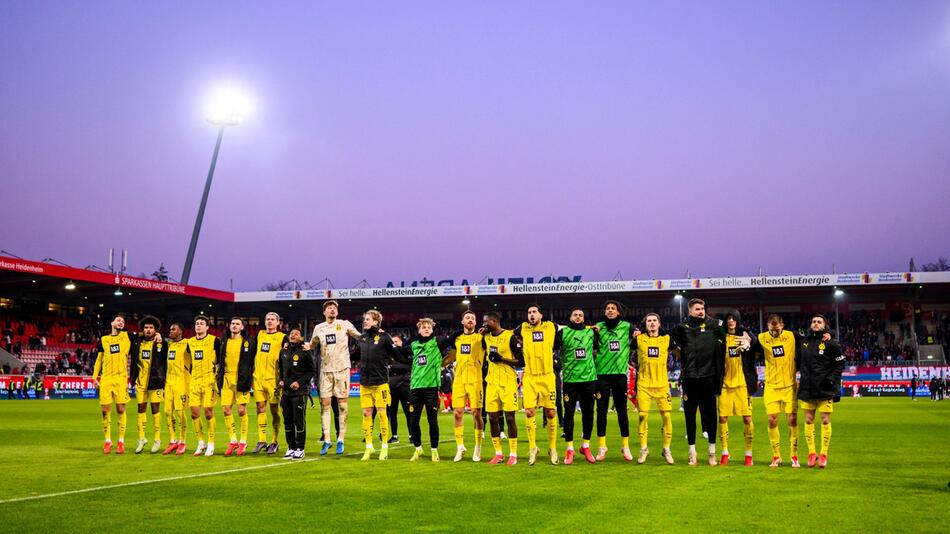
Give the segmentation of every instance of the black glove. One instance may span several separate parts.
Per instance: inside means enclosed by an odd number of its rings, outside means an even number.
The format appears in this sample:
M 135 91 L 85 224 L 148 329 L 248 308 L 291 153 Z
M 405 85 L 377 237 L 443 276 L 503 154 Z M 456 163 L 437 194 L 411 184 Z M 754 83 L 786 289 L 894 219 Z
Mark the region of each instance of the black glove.
M 501 361 L 502 357 L 497 353 L 490 353 L 488 356 L 488 360 L 491 362 L 496 363 L 500 361 Z

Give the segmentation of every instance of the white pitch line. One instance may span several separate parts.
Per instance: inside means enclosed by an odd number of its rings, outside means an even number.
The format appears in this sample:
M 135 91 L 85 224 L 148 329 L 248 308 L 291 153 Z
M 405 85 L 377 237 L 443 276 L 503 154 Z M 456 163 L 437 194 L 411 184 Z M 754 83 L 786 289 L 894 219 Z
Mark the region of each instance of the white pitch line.
M 282 461 L 263 465 L 258 465 L 219 471 L 169 477 L 93 487 L 47 494 L 22 497 L 0 500 L 0 505 L 69 495 L 79 494 L 111 489 L 190 479 L 221 475 L 240 472 L 293 465 L 309 462 L 324 460 L 322 457 L 299 460 Z M 347 456 L 362 455 L 363 451 L 344 454 L 340 456 Z M 404 446 L 390 447 L 390 450 L 404 448 Z

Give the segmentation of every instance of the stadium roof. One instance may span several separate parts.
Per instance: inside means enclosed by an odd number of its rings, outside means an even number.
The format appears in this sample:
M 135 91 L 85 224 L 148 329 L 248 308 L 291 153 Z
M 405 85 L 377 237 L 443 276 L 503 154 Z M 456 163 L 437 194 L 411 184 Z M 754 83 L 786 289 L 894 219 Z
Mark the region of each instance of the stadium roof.
M 224 313 L 259 314 L 276 309 L 292 309 L 295 313 L 320 315 L 323 301 L 330 299 L 360 302 L 394 312 L 427 309 L 436 312 L 464 311 L 463 299 L 470 299 L 471 308 L 486 310 L 489 306 L 520 307 L 538 301 L 549 307 L 582 306 L 599 307 L 605 298 L 639 302 L 646 306 L 668 305 L 675 293 L 716 299 L 711 305 L 724 306 L 768 301 L 772 305 L 788 302 L 833 302 L 834 287 L 845 289 L 848 303 L 908 300 L 927 302 L 945 302 L 950 299 L 950 272 L 874 273 L 608 281 L 563 283 L 332 289 L 259 292 L 232 292 L 152 280 L 120 274 L 64 266 L 0 256 L 0 295 L 115 311 L 137 310 L 146 313 L 192 312 L 202 310 Z M 65 290 L 66 282 L 75 282 L 75 290 Z M 116 288 L 122 288 L 122 296 L 114 295 Z

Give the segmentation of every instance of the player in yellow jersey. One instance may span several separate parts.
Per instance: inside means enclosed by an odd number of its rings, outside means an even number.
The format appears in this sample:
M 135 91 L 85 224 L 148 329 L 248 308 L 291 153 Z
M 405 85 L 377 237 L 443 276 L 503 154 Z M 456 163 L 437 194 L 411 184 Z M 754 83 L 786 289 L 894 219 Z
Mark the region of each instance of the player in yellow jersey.
M 648 313 L 643 320 L 647 331 L 636 336 L 634 347 L 637 365 L 637 405 L 639 409 L 638 431 L 640 443 L 640 452 L 637 460 L 639 464 L 644 464 L 649 455 L 648 443 L 648 419 L 654 404 L 660 413 L 662 424 L 662 456 L 669 465 L 674 463 L 670 448 L 672 437 L 671 398 L 669 385 L 668 364 L 670 352 L 677 349 L 669 334 L 660 334 L 660 316 L 655 313 Z
M 135 339 L 125 331 L 125 320 L 123 315 L 115 315 L 112 320 L 110 333 L 101 337 L 97 344 L 93 375 L 99 394 L 105 442 L 103 448 L 104 454 L 110 454 L 112 447 L 111 420 L 112 405 L 115 404 L 118 421 L 118 441 L 116 447 L 117 454 L 123 454 L 126 425 L 126 405 L 129 401 L 128 368 L 128 359 Z
M 219 393 L 216 374 L 219 360 L 224 358 L 221 340 L 208 332 L 210 320 L 205 316 L 199 315 L 194 320 L 195 336 L 187 340 L 192 359 L 191 379 L 189 397 L 192 419 L 198 439 L 198 443 L 194 456 L 214 456 L 215 442 L 214 444 L 216 425 L 214 408 L 218 401 Z M 200 416 L 203 409 L 207 427 L 207 442 L 206 444 Z
M 722 387 L 718 400 L 719 422 L 721 453 L 720 465 L 729 465 L 729 417 L 736 416 L 742 417 L 744 427 L 745 449 L 744 466 L 753 466 L 752 446 L 753 442 L 752 397 L 757 390 L 758 380 L 754 355 L 750 349 L 749 338 L 741 323 L 741 316 L 737 310 L 731 310 L 726 313 L 724 324 L 726 328 L 726 341 L 723 353 L 724 363 L 723 368 Z
M 131 353 L 130 382 L 135 388 L 138 411 L 137 418 L 138 441 L 135 453 L 140 454 L 148 442 L 145 433 L 147 418 L 147 408 L 151 403 L 154 439 L 151 452 L 158 453 L 161 447 L 161 419 L 159 413 L 164 394 L 166 346 L 158 332 L 161 327 L 160 321 L 152 316 L 147 316 L 138 322 L 142 335 Z
M 778 427 L 778 418 L 780 413 L 785 413 L 789 428 L 791 465 L 794 469 L 800 467 L 797 456 L 798 442 L 798 431 L 797 418 L 798 406 L 796 377 L 797 369 L 797 348 L 799 341 L 799 336 L 793 332 L 785 330 L 783 318 L 777 314 L 771 314 L 768 319 L 768 331 L 758 335 L 755 350 L 757 354 L 763 354 L 765 361 L 765 376 L 764 399 L 768 421 L 768 431 L 773 457 L 770 467 L 779 467 L 782 462 L 780 452 L 780 439 Z M 826 339 L 831 338 L 825 333 Z
M 457 451 L 454 461 L 461 461 L 465 454 L 463 416 L 467 404 L 471 410 L 474 424 L 474 447 L 472 460 L 476 462 L 481 461 L 481 447 L 484 430 L 484 421 L 482 417 L 483 397 L 483 370 L 485 354 L 483 335 L 476 331 L 477 317 L 475 313 L 469 310 L 464 313 L 461 320 L 462 332 L 455 339 L 453 352 L 456 365 L 452 393 L 452 403 L 454 414 L 454 429 Z
M 494 312 L 489 312 L 483 315 L 483 325 L 480 331 L 483 335 L 488 362 L 487 387 L 485 401 L 485 408 L 489 418 L 494 454 L 488 464 L 495 465 L 504 460 L 501 442 L 500 420 L 503 413 L 508 431 L 509 453 L 508 465 L 515 465 L 517 461 L 517 429 L 515 414 L 518 408 L 518 382 L 516 368 L 525 365 L 520 341 L 511 331 L 501 328 L 500 315 Z
M 557 464 L 559 460 L 556 446 L 558 430 L 556 418 L 556 401 L 555 350 L 559 348 L 555 346 L 558 328 L 556 324 L 550 321 L 544 321 L 539 305 L 533 304 L 527 307 L 527 320 L 512 331 L 520 340 L 524 357 L 524 372 L 522 380 L 522 397 L 526 420 L 526 427 L 529 446 L 529 465 L 534 465 L 539 451 L 536 442 L 536 408 L 541 406 L 545 418 L 548 437 L 548 453 L 552 464 Z
M 248 427 L 247 405 L 249 401 L 256 350 L 256 343 L 245 336 L 245 323 L 241 317 L 232 317 L 229 326 L 229 335 L 223 342 L 224 358 L 218 367 L 217 382 L 221 392 L 221 402 L 226 424 L 229 434 L 229 443 L 224 456 L 230 456 L 235 453 L 242 457 L 246 451 Z M 232 411 L 236 403 L 240 420 L 240 442 L 237 435 Z
M 266 454 L 275 454 L 278 449 L 278 438 L 281 428 L 280 401 L 280 390 L 277 386 L 277 373 L 280 351 L 286 340 L 286 335 L 278 330 L 281 320 L 280 316 L 274 312 L 268 312 L 265 317 L 265 330 L 258 333 L 256 343 L 256 352 L 254 360 L 253 385 L 257 413 L 258 441 L 252 452 L 256 454 L 266 450 Z M 268 446 L 267 431 L 267 411 L 269 405 L 273 431 L 273 440 Z
M 169 446 L 163 451 L 163 456 L 174 452 L 178 455 L 183 455 L 186 449 L 186 441 L 187 419 L 185 411 L 189 404 L 188 399 L 191 364 L 191 356 L 187 341 L 183 339 L 183 326 L 179 323 L 173 323 L 169 328 L 169 334 L 166 351 L 165 412 L 170 438 Z

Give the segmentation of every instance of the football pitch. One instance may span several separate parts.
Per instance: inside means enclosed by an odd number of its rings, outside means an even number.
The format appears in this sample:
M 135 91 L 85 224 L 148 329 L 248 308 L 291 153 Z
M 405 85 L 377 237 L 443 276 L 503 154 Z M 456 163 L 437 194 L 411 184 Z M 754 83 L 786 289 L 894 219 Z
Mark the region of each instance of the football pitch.
M 942 531 L 950 521 L 950 402 L 896 398 L 849 398 L 836 405 L 828 469 L 788 468 L 787 427 L 781 422 L 785 466 L 772 470 L 762 399 L 755 399 L 755 467 L 742 467 L 742 422 L 734 417 L 730 430 L 733 462 L 727 467 L 687 466 L 682 412 L 674 412 L 673 467 L 660 458 L 660 422 L 657 414 L 651 415 L 650 457 L 644 466 L 623 461 L 615 421 L 608 426 L 608 460 L 592 466 L 577 457 L 573 466 L 550 465 L 543 453 L 536 466 L 527 466 L 527 446 L 520 413 L 519 464 L 514 467 L 471 462 L 472 437 L 470 416 L 466 416 L 468 459 L 455 464 L 451 414 L 440 414 L 442 462 L 409 462 L 408 431 L 400 412 L 400 445 L 392 445 L 389 461 L 362 462 L 358 401 L 351 399 L 346 455 L 319 457 L 319 410 L 308 410 L 308 457 L 302 461 L 285 461 L 276 456 L 223 457 L 227 436 L 219 409 L 217 456 L 194 458 L 194 432 L 189 428 L 189 454 L 179 457 L 132 453 L 136 441 L 135 406 L 129 408 L 126 455 L 102 455 L 99 409 L 96 400 L 0 401 L 0 469 L 4 473 L 0 501 L 2 523 L 8 531 L 446 531 L 687 531 Z M 631 418 L 631 445 L 636 457 L 636 415 Z M 255 414 L 250 415 L 250 442 L 256 441 Z M 802 435 L 799 454 L 803 464 L 808 453 Z M 538 426 L 539 442 L 546 443 L 546 432 Z M 704 440 L 697 447 L 704 461 Z M 484 454 L 490 458 L 490 440 Z

